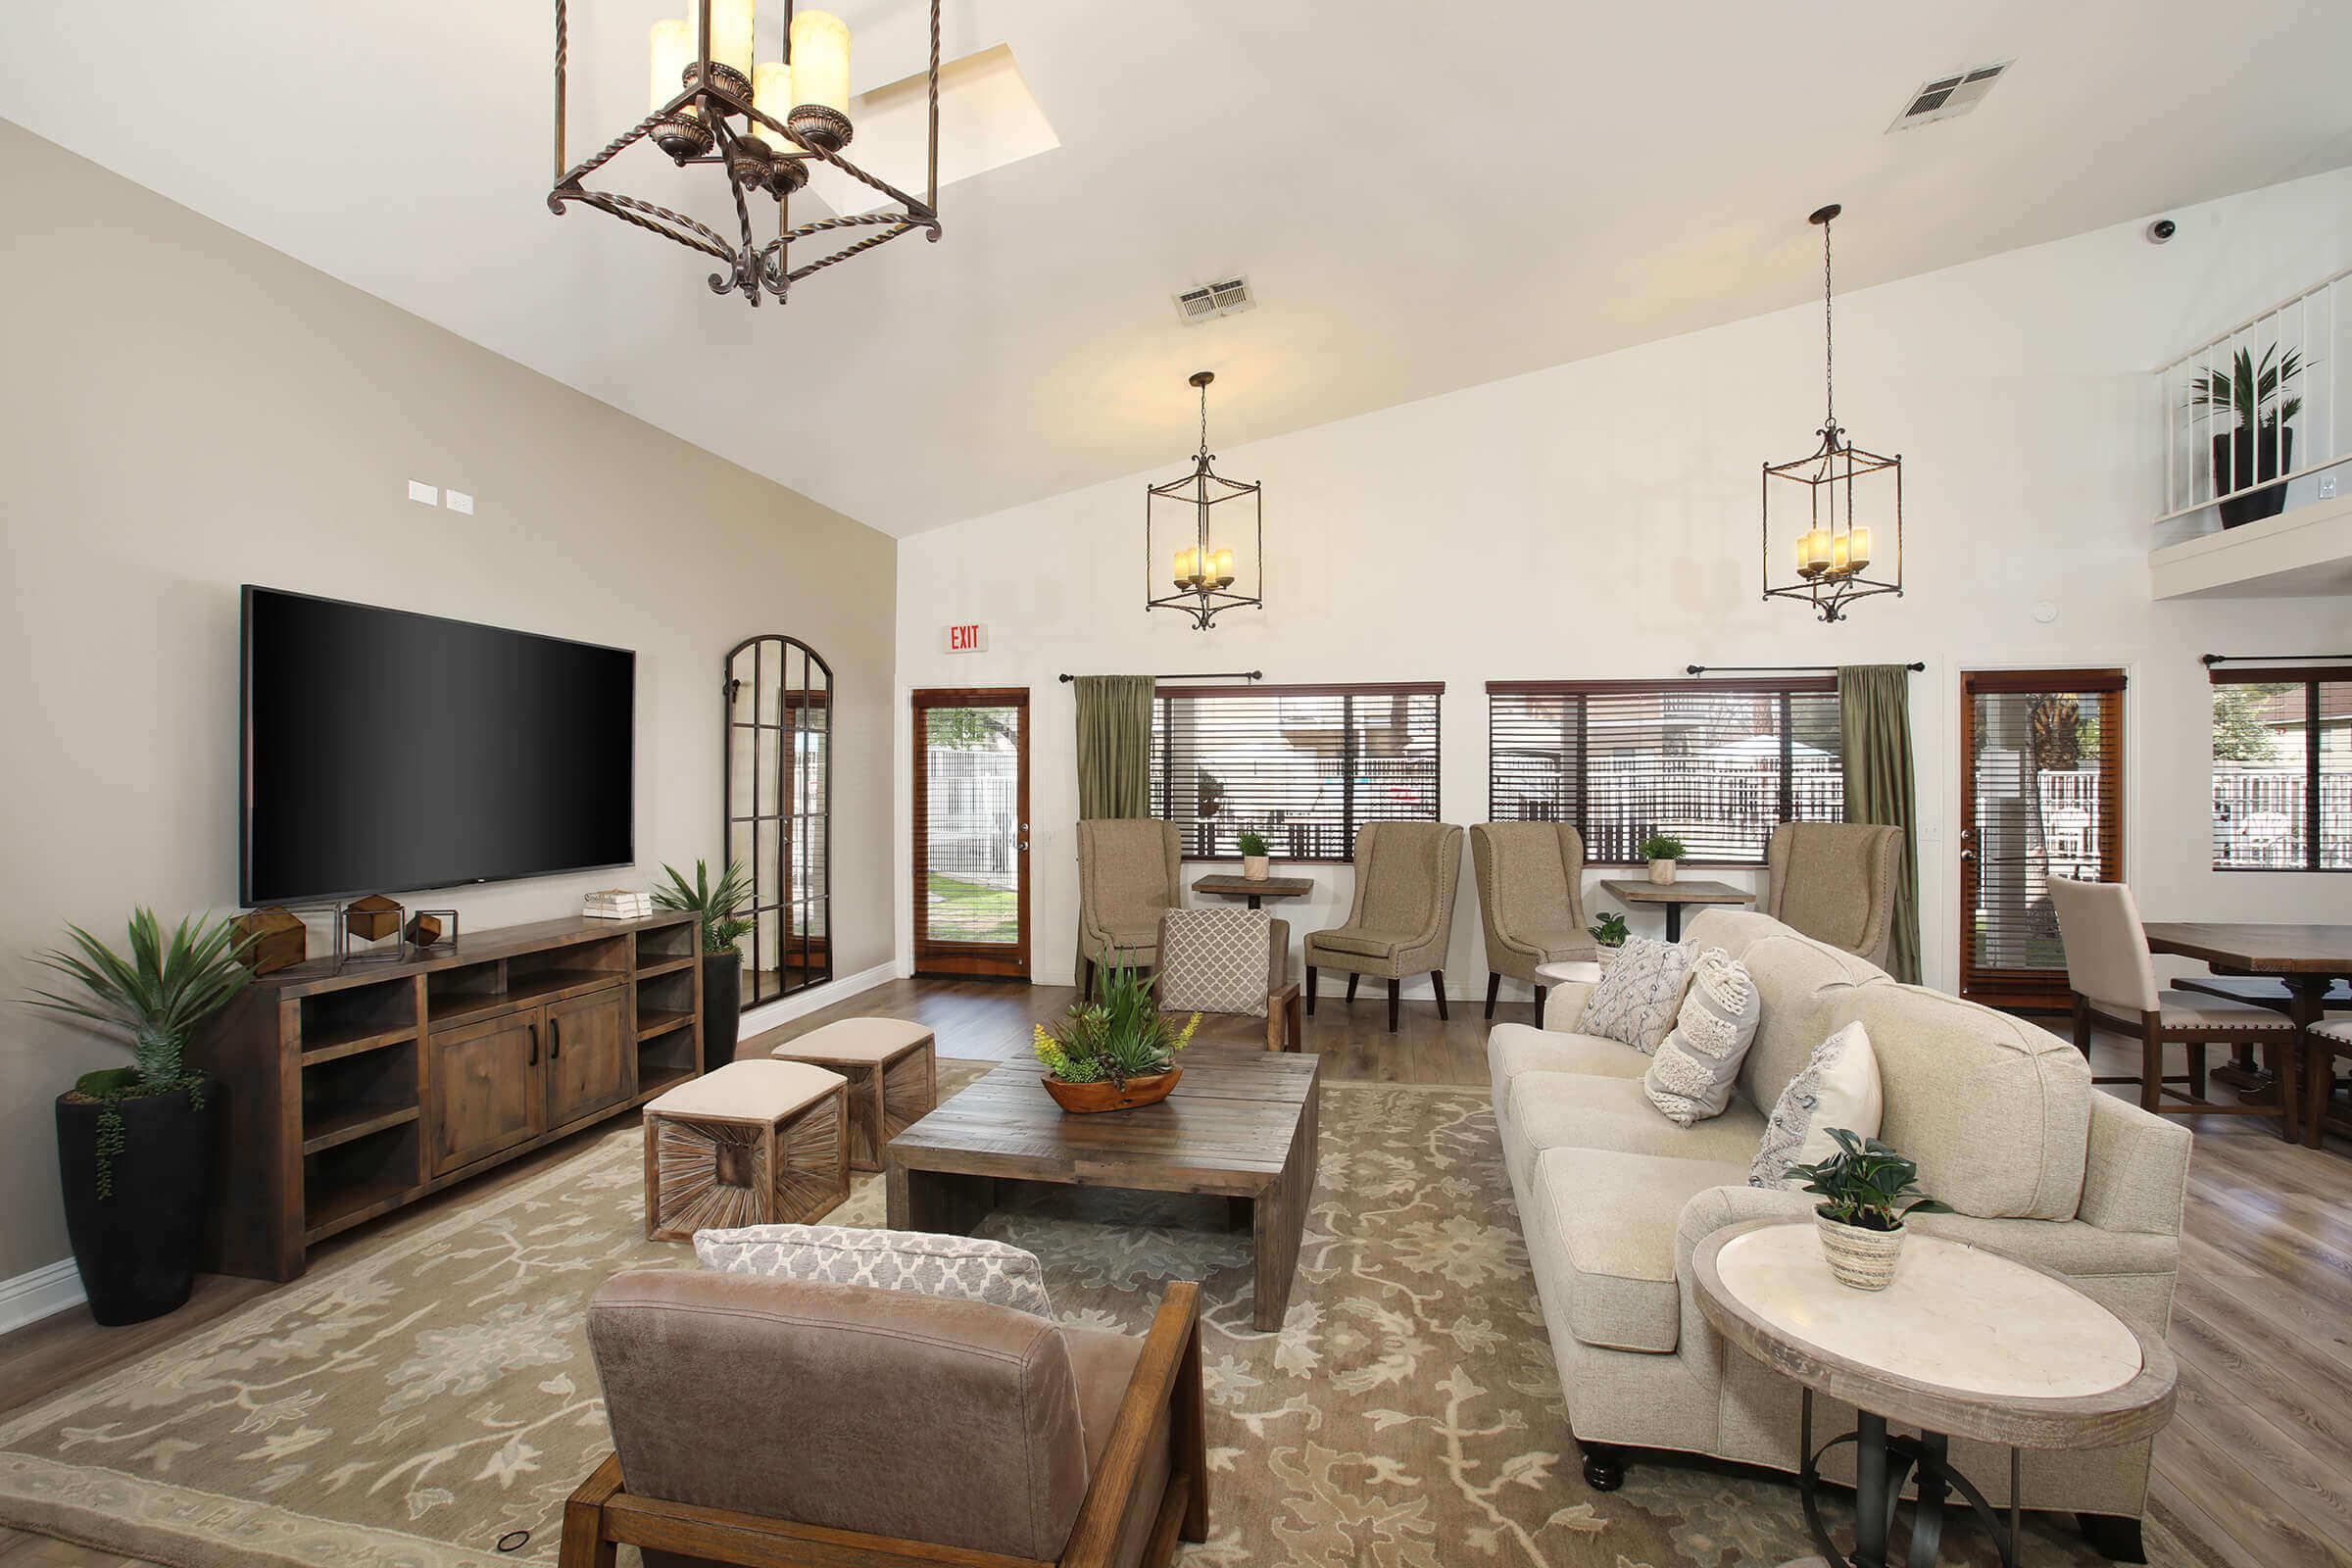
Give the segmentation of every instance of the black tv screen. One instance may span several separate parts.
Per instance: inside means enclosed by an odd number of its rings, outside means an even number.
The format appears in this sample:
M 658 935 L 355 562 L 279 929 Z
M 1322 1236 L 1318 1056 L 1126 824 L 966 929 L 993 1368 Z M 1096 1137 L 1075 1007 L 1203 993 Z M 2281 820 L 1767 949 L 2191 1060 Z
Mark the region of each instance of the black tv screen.
M 633 861 L 634 653 L 544 636 L 246 585 L 243 590 L 240 898 L 248 906 L 442 887 L 627 864 Z

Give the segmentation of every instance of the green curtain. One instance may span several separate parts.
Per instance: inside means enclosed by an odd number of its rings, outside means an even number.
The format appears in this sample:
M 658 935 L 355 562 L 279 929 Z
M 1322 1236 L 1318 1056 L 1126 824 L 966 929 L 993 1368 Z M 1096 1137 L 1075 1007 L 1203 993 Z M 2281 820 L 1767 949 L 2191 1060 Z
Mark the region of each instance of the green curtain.
M 1916 984 L 1920 979 L 1920 933 L 1918 905 L 1916 790 L 1908 704 L 1910 671 L 1902 664 L 1841 666 L 1838 671 L 1845 819 L 1850 822 L 1893 825 L 1904 834 L 1887 968 L 1896 980 Z
M 1080 819 L 1150 817 L 1150 753 L 1155 682 L 1151 675 L 1082 676 L 1075 678 L 1077 761 Z

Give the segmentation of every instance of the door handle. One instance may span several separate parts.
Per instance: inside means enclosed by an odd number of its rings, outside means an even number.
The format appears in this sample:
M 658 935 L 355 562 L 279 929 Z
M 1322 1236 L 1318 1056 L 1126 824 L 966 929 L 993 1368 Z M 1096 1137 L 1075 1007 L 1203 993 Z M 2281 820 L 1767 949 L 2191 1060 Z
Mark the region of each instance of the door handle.
M 1977 852 L 1972 848 L 1962 848 L 1959 853 L 1959 858 L 1964 861 L 1974 861 L 1977 858 Z
M 549 1024 L 551 1040 L 549 1058 L 552 1062 L 559 1058 L 561 1054 L 561 1032 L 560 1019 L 550 1019 Z
M 537 1065 L 539 1056 L 539 1030 L 538 1025 L 535 1021 L 528 1025 L 529 1033 L 529 1051 L 526 1060 L 526 1065 L 533 1066 Z

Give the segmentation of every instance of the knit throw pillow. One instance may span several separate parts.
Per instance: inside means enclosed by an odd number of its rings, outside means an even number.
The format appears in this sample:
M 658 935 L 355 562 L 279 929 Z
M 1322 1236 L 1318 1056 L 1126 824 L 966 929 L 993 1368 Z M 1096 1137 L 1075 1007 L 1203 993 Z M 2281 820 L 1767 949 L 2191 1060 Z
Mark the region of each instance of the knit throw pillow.
M 1696 950 L 1692 946 L 1632 936 L 1605 969 L 1590 996 L 1580 1020 L 1580 1032 L 1633 1046 L 1646 1054 L 1655 1053 L 1673 1026 Z
M 1036 1254 L 1003 1243 L 968 1237 L 819 1225 L 775 1224 L 699 1231 L 693 1236 L 697 1258 L 705 1269 L 734 1274 L 865 1286 L 944 1298 L 983 1300 L 1052 1319 L 1053 1311 Z
M 1747 968 L 1721 949 L 1707 949 L 1692 963 L 1690 982 L 1673 1028 L 1644 1075 L 1644 1088 L 1651 1104 L 1665 1116 L 1683 1126 L 1721 1115 L 1728 1108 L 1736 1077 L 1753 1040 L 1760 1015 L 1760 1000 Z
M 1271 915 L 1262 910 L 1229 907 L 1168 909 L 1164 914 L 1156 996 L 1159 1007 L 1170 1011 L 1241 1014 L 1262 1017 L 1267 1013 Z
M 1857 1020 L 1841 1028 L 1816 1049 L 1806 1065 L 1789 1081 L 1770 1114 L 1765 1134 L 1751 1167 L 1748 1185 L 1761 1188 L 1801 1187 L 1803 1181 L 1789 1182 L 1786 1175 L 1793 1163 L 1815 1164 L 1837 1152 L 1837 1145 L 1828 1135 L 1831 1128 L 1844 1128 L 1865 1139 L 1878 1137 L 1884 1114 L 1883 1091 L 1874 1051 L 1864 1026 Z

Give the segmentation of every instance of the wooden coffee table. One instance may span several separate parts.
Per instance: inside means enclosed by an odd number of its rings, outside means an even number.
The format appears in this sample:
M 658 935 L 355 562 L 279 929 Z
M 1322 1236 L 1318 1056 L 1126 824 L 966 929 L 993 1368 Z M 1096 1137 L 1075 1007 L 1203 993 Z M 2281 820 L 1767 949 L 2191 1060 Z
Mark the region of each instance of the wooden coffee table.
M 1310 1054 L 1273 1053 L 1247 1047 L 1194 1046 L 1179 1057 L 1184 1076 L 1166 1101 L 1130 1111 L 1065 1114 L 1046 1093 L 1035 1062 L 1005 1062 L 891 1140 L 887 1152 L 888 1223 L 892 1229 L 967 1233 L 995 1206 L 999 1180 L 1222 1196 L 1247 1209 L 1254 1238 L 1253 1327 L 1268 1332 L 1282 1327 L 1316 1167 L 1320 1057 Z

